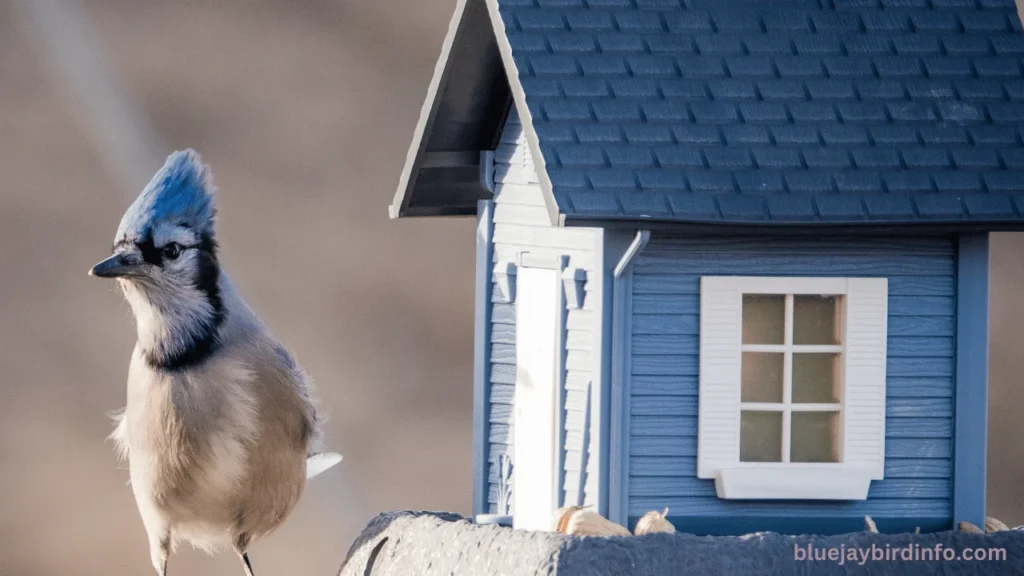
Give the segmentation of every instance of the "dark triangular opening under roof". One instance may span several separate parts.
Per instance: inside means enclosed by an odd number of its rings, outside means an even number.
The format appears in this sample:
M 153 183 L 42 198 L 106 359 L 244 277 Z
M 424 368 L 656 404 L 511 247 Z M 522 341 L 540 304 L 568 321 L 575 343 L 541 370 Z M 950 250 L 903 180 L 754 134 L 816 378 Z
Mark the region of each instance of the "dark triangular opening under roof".
M 491 194 L 481 176 L 481 152 L 495 149 L 505 119 L 512 105 L 512 97 L 486 3 L 478 0 L 462 0 L 457 8 L 432 80 L 395 198 L 390 210 L 392 217 L 476 214 L 478 200 L 491 198 Z

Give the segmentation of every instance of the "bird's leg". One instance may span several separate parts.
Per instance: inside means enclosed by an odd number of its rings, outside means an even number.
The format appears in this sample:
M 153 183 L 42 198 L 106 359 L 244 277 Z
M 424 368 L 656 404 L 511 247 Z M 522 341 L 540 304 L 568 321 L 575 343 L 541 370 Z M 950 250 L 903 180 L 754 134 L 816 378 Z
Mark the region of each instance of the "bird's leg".
M 167 576 L 167 565 L 170 547 L 170 540 L 169 536 L 163 536 L 159 538 L 151 540 L 151 560 L 155 569 L 159 576 Z
M 251 541 L 249 534 L 245 533 L 237 535 L 235 540 L 234 547 L 242 562 L 245 570 L 246 576 L 254 576 L 251 564 L 247 554 L 247 548 Z M 241 520 L 241 514 L 239 516 Z
M 246 576 L 254 576 L 251 564 L 248 557 L 247 553 L 244 552 L 240 554 L 243 564 L 245 570 Z

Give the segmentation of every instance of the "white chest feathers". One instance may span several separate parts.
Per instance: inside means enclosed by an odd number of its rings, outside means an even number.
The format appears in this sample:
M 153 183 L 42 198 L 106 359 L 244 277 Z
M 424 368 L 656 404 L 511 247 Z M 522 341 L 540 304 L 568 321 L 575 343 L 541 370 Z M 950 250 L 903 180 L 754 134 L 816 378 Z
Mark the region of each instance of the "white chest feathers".
M 225 353 L 194 368 L 176 372 L 166 372 L 150 369 L 136 350 L 129 373 L 127 406 L 114 436 L 129 458 L 132 485 L 138 499 L 149 501 L 173 522 L 185 523 L 199 519 L 216 523 L 234 521 L 236 498 L 247 476 L 249 454 L 258 433 L 258 410 L 253 372 L 242 362 Z

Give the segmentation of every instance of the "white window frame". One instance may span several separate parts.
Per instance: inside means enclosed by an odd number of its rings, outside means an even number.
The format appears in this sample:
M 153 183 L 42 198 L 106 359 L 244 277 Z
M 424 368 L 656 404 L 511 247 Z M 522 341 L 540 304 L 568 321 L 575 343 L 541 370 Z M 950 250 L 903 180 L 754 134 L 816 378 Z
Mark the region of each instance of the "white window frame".
M 770 277 L 709 276 L 701 278 L 699 430 L 698 435 L 698 478 L 715 479 L 718 498 L 737 499 L 865 500 L 872 481 L 884 478 L 885 386 L 888 279 L 876 278 Z M 783 418 L 783 462 L 740 462 L 740 417 L 743 406 L 793 411 L 790 394 L 784 394 L 783 403 L 768 405 L 741 402 L 741 364 L 743 352 L 794 352 L 838 352 L 840 356 L 840 404 L 804 404 L 794 411 L 825 411 L 836 408 L 840 418 L 839 463 L 787 463 L 790 446 L 790 418 Z M 793 346 L 792 342 L 792 321 L 787 321 L 784 345 L 743 345 L 742 340 L 742 300 L 744 295 L 786 295 L 787 319 L 792 315 L 793 297 L 797 295 L 840 296 L 840 345 Z M 788 376 L 792 366 L 787 362 L 784 368 Z M 792 379 L 784 377 L 784 385 L 789 387 Z

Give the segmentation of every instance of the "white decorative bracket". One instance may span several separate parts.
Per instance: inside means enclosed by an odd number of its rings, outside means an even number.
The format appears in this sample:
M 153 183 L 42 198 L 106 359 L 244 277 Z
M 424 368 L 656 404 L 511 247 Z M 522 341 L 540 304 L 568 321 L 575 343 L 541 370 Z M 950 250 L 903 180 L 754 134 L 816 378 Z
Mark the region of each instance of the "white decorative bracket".
M 562 271 L 561 277 L 563 282 L 566 304 L 569 309 L 580 309 L 583 305 L 585 293 L 586 271 L 578 268 L 568 268 Z
M 495 266 L 492 279 L 499 292 L 506 302 L 510 303 L 514 303 L 515 299 L 516 273 L 517 268 L 515 264 L 509 262 L 501 266 Z

